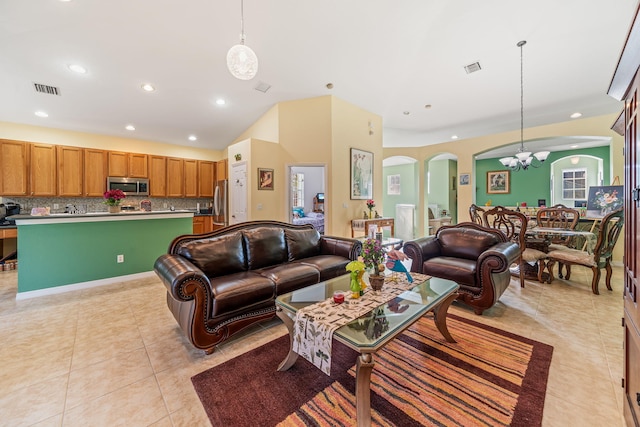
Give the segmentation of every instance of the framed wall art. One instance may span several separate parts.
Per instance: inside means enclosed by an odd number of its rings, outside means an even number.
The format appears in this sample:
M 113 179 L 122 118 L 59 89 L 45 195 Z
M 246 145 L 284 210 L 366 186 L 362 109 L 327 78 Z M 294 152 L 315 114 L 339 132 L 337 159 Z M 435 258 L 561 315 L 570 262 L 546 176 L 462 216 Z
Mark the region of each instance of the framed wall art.
M 274 169 L 258 168 L 258 190 L 274 190 Z
M 373 153 L 353 148 L 350 149 L 350 184 L 351 188 L 350 193 L 350 199 L 365 200 L 373 198 Z
M 487 172 L 487 194 L 506 194 L 510 193 L 510 171 L 506 170 L 501 171 L 491 171 Z
M 460 186 L 469 185 L 470 181 L 470 174 L 468 173 L 461 173 L 459 179 L 459 184 Z

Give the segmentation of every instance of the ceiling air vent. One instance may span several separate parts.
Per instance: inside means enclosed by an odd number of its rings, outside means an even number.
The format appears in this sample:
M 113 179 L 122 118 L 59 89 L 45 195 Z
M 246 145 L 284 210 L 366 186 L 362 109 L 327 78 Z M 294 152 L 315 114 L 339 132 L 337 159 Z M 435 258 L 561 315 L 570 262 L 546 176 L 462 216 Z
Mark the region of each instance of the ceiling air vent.
M 467 74 L 468 74 L 481 70 L 481 66 L 480 66 L 479 62 L 476 62 L 465 66 L 464 68 Z
M 59 88 L 52 86 L 46 85 L 44 84 L 34 83 L 34 87 L 37 92 L 47 94 L 56 95 L 60 96 L 60 92 Z
M 259 82 L 254 89 L 261 92 L 265 93 L 272 87 L 268 84 L 263 82 Z

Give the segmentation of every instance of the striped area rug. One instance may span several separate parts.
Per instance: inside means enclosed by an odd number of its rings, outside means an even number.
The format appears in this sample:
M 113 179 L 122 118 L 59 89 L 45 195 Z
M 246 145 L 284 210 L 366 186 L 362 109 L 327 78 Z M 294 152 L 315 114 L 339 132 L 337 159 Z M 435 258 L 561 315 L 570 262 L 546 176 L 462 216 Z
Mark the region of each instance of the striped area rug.
M 459 343 L 447 343 L 440 335 L 430 318 L 423 318 L 376 354 L 371 380 L 371 397 L 373 426 L 541 426 L 548 371 L 553 347 L 450 314 L 448 318 L 449 330 Z M 301 357 L 288 372 L 276 372 L 276 367 L 288 352 L 288 337 L 284 336 L 193 377 L 192 381 L 213 426 L 355 426 L 355 360 L 358 354 L 338 343 L 334 343 L 332 374 L 329 378 Z

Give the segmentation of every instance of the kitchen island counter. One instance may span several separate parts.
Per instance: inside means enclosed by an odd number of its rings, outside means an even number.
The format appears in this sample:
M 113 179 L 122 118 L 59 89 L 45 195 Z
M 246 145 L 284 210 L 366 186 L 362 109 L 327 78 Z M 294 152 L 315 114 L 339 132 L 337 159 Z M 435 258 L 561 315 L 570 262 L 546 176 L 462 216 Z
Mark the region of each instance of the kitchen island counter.
M 19 262 L 17 299 L 21 299 L 96 286 L 141 277 L 152 274 L 154 261 L 166 251 L 171 241 L 179 235 L 192 233 L 194 211 L 168 211 L 142 211 L 124 212 L 113 214 L 105 212 L 80 214 L 56 214 L 44 216 L 14 215 L 18 231 L 17 245 Z

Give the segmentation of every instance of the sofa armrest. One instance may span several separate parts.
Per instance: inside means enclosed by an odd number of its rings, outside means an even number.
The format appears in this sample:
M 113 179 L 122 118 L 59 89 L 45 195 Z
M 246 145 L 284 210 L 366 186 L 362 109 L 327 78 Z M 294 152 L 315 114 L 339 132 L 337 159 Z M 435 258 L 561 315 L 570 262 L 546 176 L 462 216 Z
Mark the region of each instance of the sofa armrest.
M 492 273 L 502 272 L 508 269 L 511 264 L 517 261 L 519 254 L 519 247 L 517 244 L 510 242 L 502 242 L 495 245 L 481 254 L 478 260 L 479 271 L 486 267 L 490 268 Z
M 355 239 L 330 236 L 321 236 L 320 241 L 320 254 L 325 255 L 337 255 L 355 261 L 360 254 L 362 249 L 362 244 L 359 240 Z
M 440 255 L 441 251 L 440 245 L 434 236 L 427 236 L 410 241 L 405 243 L 403 247 L 403 252 L 412 260 L 411 269 L 412 272 L 422 273 L 422 266 L 424 261 L 426 260 Z
M 170 254 L 164 254 L 157 259 L 154 265 L 154 270 L 160 278 L 173 298 L 179 301 L 188 301 L 193 299 L 198 286 L 203 287 L 202 291 L 206 295 L 211 295 L 211 284 L 208 278 L 200 269 L 184 258 L 178 255 Z

